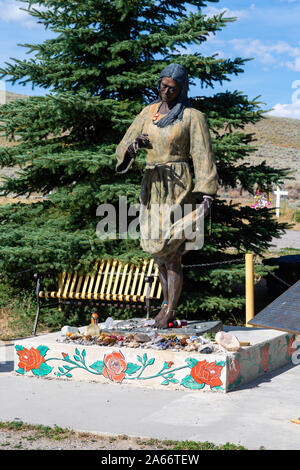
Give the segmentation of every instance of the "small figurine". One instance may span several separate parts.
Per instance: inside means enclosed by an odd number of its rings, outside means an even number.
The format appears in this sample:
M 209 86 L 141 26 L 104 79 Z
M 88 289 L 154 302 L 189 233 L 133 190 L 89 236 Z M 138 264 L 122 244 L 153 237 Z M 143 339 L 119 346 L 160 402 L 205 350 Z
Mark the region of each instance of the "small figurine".
M 91 324 L 87 326 L 86 331 L 86 335 L 96 336 L 100 336 L 101 332 L 101 331 L 98 325 L 98 321 L 99 317 L 97 313 L 95 312 L 93 312 L 91 316 Z

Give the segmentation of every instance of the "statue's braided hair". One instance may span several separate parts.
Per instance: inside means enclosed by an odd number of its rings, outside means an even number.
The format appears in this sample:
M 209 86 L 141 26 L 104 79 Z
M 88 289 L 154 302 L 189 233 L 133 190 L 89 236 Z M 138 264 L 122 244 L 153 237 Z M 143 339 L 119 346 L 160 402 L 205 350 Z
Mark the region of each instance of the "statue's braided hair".
M 188 97 L 188 87 L 189 89 L 188 75 L 186 69 L 182 65 L 176 64 L 169 64 L 161 73 L 158 82 L 158 90 L 160 89 L 160 85 L 163 77 L 168 77 L 181 84 L 182 86 L 181 92 L 178 98 L 176 103 L 166 116 L 162 118 L 158 121 L 153 123 L 159 127 L 165 127 L 174 123 L 177 119 L 182 120 L 183 114 L 185 108 L 191 106 Z M 156 103 L 161 101 L 160 92 L 159 93 L 159 97 L 152 103 Z

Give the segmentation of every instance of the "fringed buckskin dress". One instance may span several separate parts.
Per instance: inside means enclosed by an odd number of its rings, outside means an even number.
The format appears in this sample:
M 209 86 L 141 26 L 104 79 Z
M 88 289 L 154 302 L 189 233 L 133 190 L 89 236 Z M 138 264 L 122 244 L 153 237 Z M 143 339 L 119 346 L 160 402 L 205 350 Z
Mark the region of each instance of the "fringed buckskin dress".
M 186 253 L 186 231 L 179 236 L 176 222 L 172 208 L 189 204 L 191 208 L 190 216 L 195 214 L 195 193 L 215 196 L 218 185 L 218 176 L 208 127 L 204 114 L 193 108 L 185 108 L 181 120 L 177 119 L 173 124 L 162 128 L 157 126 L 153 123 L 166 115 L 158 113 L 161 103 L 154 103 L 144 108 L 130 126 L 116 150 L 117 162 L 116 169 L 117 173 L 126 173 L 134 160 L 126 153 L 129 145 L 141 134 L 147 134 L 153 149 L 146 149 L 147 154 L 146 165 L 141 185 L 140 199 L 140 213 L 139 217 L 141 236 L 140 244 L 143 250 L 151 254 L 158 265 L 166 263 L 177 255 L 182 255 Z M 191 164 L 193 164 L 195 184 L 193 189 L 193 175 Z M 196 223 L 193 217 L 193 228 Z M 182 210 L 183 215 L 187 213 Z

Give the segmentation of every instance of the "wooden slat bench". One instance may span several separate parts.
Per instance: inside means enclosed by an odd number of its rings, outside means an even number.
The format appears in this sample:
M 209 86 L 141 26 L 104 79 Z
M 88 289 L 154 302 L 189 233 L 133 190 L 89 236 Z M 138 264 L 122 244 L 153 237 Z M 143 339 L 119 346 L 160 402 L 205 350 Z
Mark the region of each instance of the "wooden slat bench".
M 58 275 L 58 291 L 40 291 L 41 280 L 49 274 L 35 274 L 37 281 L 36 290 L 37 310 L 33 332 L 35 336 L 41 306 L 39 300 L 49 298 L 58 299 L 58 304 L 68 304 L 73 302 L 94 305 L 116 305 L 123 306 L 129 303 L 138 305 L 138 307 L 147 309 L 147 319 L 150 315 L 150 301 L 154 299 L 160 299 L 162 292 L 161 286 L 158 275 L 158 268 L 153 259 L 149 260 L 145 259 L 141 264 L 126 263 L 116 260 L 100 260 L 95 265 L 95 271 L 91 274 L 80 274 L 76 272 L 64 272 Z

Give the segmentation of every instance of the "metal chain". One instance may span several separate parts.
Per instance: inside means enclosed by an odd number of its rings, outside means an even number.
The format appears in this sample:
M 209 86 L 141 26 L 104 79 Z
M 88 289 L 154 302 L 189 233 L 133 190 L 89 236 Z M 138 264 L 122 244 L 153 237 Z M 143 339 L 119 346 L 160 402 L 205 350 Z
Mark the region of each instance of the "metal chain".
M 292 286 L 285 281 L 280 278 L 267 268 L 265 266 L 263 263 L 258 261 L 256 257 L 254 257 L 254 262 L 255 264 L 259 264 L 263 266 L 266 271 L 278 280 L 284 284 L 288 287 L 290 287 Z
M 13 273 L 10 273 L 10 276 L 12 276 L 16 275 L 21 274 L 35 270 L 35 268 L 29 268 L 29 269 Z M 0 278 L 9 277 L 6 275 L 2 275 L 4 274 L 0 273 Z
M 182 265 L 183 268 L 190 267 L 199 267 L 210 266 L 224 264 L 228 264 L 243 261 L 243 258 L 239 258 L 239 259 L 232 260 L 219 262 L 211 263 L 200 264 L 186 265 Z
M 188 265 L 182 265 L 182 268 L 197 267 L 202 267 L 218 265 L 226 264 L 230 264 L 243 261 L 243 258 L 240 258 L 232 260 L 219 262 L 209 263 L 196 264 Z M 284 284 L 289 287 L 291 287 L 292 286 L 285 281 L 280 278 L 271 271 L 265 267 L 263 263 L 258 261 L 256 257 L 254 257 L 254 263 L 262 265 L 266 271 L 278 280 Z M 21 274 L 35 270 L 35 268 L 31 268 L 26 270 L 25 270 L 14 273 L 9 274 L 11 275 L 16 275 Z M 0 278 L 6 277 L 1 274 L 0 273 Z

